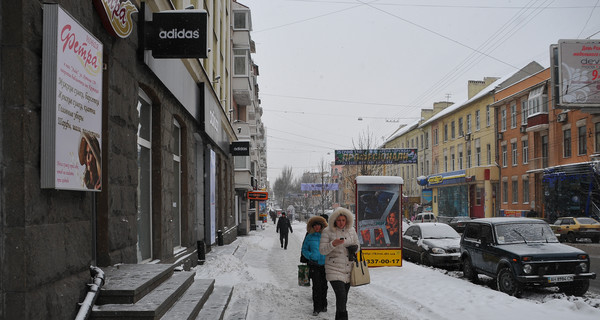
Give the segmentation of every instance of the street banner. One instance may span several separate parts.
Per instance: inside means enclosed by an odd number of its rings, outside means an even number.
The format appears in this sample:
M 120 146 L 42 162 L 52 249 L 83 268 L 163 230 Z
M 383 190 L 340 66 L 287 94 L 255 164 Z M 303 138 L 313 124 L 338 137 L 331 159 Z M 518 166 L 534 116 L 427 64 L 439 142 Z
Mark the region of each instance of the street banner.
M 324 190 L 325 191 L 333 191 L 338 190 L 338 184 L 336 183 L 325 184 L 313 183 L 301 183 L 301 191 L 320 191 Z
M 417 163 L 417 149 L 366 149 L 362 150 L 335 150 L 335 165 L 361 165 L 366 164 L 370 165 L 391 164 L 406 164 Z

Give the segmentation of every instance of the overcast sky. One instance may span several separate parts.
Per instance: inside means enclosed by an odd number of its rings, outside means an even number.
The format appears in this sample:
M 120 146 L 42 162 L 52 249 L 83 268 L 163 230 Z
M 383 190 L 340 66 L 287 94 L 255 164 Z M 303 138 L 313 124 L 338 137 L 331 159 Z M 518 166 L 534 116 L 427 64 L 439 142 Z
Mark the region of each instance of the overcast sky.
M 549 46 L 563 39 L 600 38 L 600 0 L 293 0 L 238 0 L 251 9 L 253 29 L 251 35 L 256 44 L 255 62 L 259 67 L 259 93 L 267 135 L 268 176 L 272 185 L 284 166 L 291 166 L 297 176 L 306 171 L 316 171 L 321 161 L 333 162 L 335 149 L 353 149 L 360 135 L 370 134 L 379 145 L 401 125 L 419 118 L 421 109 L 431 108 L 434 102 L 447 100 L 458 103 L 467 99 L 467 80 L 482 80 L 486 76 L 501 77 L 535 60 L 545 67 L 549 66 Z

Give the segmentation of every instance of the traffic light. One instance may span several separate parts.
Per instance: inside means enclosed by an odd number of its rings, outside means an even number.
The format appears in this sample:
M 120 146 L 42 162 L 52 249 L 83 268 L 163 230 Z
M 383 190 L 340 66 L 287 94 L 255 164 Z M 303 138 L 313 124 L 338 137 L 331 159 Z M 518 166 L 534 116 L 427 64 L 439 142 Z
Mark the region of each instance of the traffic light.
M 255 200 L 264 201 L 268 200 L 268 192 L 260 191 L 250 191 L 248 192 L 247 193 L 247 198 L 250 200 Z

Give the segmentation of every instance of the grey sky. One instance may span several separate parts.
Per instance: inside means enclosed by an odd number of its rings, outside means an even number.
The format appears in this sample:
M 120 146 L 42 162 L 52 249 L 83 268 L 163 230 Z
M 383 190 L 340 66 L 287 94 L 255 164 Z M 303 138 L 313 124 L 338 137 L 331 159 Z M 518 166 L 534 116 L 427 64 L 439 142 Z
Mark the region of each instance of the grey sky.
M 332 161 L 334 149 L 352 149 L 360 134 L 370 132 L 379 144 L 397 129 L 399 124 L 412 122 L 419 117 L 421 108 L 432 108 L 433 102 L 449 100 L 458 103 L 467 99 L 467 80 L 481 80 L 487 76 L 500 77 L 535 60 L 545 67 L 549 66 L 549 46 L 561 39 L 600 38 L 600 0 L 295 0 L 239 0 L 251 8 L 253 28 L 252 37 L 256 44 L 254 60 L 260 67 L 259 82 L 263 121 L 267 129 L 269 178 L 272 184 L 285 165 L 293 167 L 296 175 L 317 169 L 321 160 Z

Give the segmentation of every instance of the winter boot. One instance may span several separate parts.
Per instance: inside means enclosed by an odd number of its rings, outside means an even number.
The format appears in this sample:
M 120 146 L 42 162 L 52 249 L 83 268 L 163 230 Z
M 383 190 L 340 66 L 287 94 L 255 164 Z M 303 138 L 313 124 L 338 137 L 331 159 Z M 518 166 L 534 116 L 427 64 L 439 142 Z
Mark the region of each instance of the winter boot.
M 345 312 L 336 312 L 335 319 L 336 320 L 348 320 L 348 315 L 347 311 L 343 311 Z

